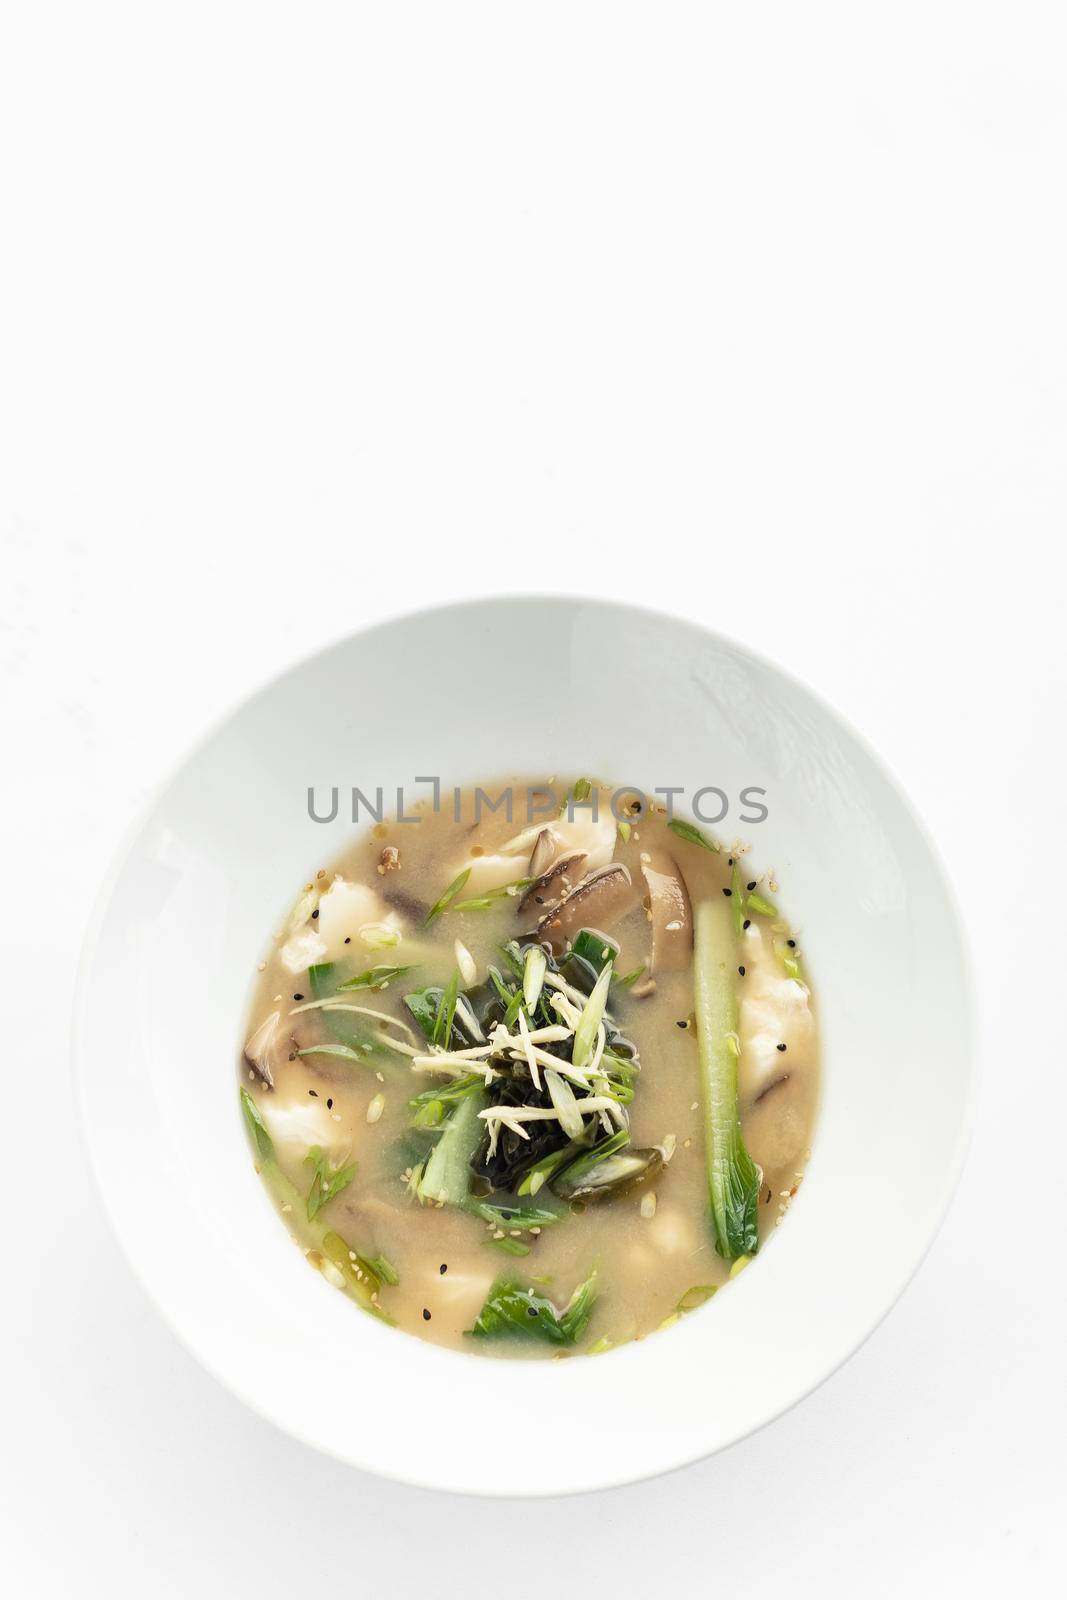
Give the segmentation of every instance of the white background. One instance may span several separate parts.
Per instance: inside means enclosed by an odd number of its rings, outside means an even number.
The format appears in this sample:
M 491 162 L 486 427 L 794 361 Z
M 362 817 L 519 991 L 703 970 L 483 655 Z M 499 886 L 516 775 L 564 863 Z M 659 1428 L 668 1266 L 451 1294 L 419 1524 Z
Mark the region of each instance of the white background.
M 599 1594 L 987 1595 L 1063 1593 L 1063 1547 L 1064 743 L 1067 384 L 1067 33 L 1061 5 L 569 4 L 31 5 L 0 9 L 0 485 L 6 1040 L 0 1173 L 4 1185 L 0 1577 L 14 1597 L 351 1593 L 540 1596 L 577 1583 Z M 380 615 L 473 592 L 526 587 L 637 598 L 705 620 L 783 661 L 836 703 L 886 756 L 937 835 L 971 930 L 982 1010 L 982 1091 L 972 1156 L 950 1219 L 903 1301 L 849 1366 L 792 1414 L 723 1456 L 658 1482 L 578 1501 L 468 1503 L 386 1484 L 310 1454 L 247 1413 L 192 1362 L 144 1300 L 104 1223 L 80 1142 L 67 1068 L 69 1000 L 82 930 L 101 875 L 139 801 L 205 725 L 283 664 Z M 522 1448 L 522 1418 L 471 1417 L 491 1452 Z M 603 692 L 623 695 L 636 663 L 621 652 Z M 456 684 L 456 716 L 477 716 L 477 685 Z

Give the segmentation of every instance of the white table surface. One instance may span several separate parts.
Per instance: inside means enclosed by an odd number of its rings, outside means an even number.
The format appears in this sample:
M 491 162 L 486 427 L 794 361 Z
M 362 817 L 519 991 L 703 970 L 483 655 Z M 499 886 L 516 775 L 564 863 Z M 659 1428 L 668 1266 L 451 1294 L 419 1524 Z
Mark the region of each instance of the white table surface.
M 12 1597 L 397 1594 L 542 1596 L 576 1580 L 600 1595 L 667 1593 L 937 1596 L 1063 1593 L 1064 1284 L 1061 1185 L 1065 1124 L 1064 564 L 1067 422 L 1067 30 L 1060 5 L 852 5 L 116 5 L 6 7 L 0 21 L 0 712 L 3 722 L 3 962 L 9 1031 L 4 1073 L 5 1305 L 0 1321 L 0 1582 Z M 848 1367 L 791 1414 L 723 1456 L 659 1481 L 592 1498 L 536 1504 L 466 1502 L 386 1484 L 309 1453 L 249 1414 L 201 1371 L 151 1310 L 117 1250 L 91 1185 L 68 1080 L 68 1010 L 81 935 L 96 888 L 133 809 L 201 729 L 277 668 L 370 619 L 435 600 L 527 586 L 639 599 L 700 618 L 777 657 L 839 705 L 888 759 L 937 835 L 971 929 L 982 1009 L 983 1081 L 972 1156 L 948 1222 L 903 1300 Z M 494 1447 L 522 1446 L 513 1420 Z

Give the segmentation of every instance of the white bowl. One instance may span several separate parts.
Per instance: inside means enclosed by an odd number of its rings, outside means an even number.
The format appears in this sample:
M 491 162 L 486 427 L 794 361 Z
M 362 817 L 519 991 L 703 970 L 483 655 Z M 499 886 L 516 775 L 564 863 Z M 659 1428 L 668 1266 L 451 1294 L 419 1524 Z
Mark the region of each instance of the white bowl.
M 548 598 L 487 600 L 402 618 L 356 635 L 285 674 L 232 714 L 188 757 L 149 810 L 105 891 L 83 959 L 75 1032 L 83 1115 L 104 1203 L 131 1264 L 161 1312 L 205 1366 L 258 1411 L 305 1442 L 366 1469 L 423 1486 L 490 1494 L 549 1494 L 603 1488 L 671 1469 L 722 1448 L 771 1420 L 825 1379 L 877 1325 L 918 1265 L 942 1219 L 965 1153 L 972 1084 L 970 998 L 963 941 L 943 875 L 930 844 L 886 771 L 835 713 L 781 670 L 693 624 L 618 605 Z M 308 785 L 394 789 L 428 773 L 453 783 L 531 772 L 593 775 L 644 785 L 767 789 L 768 820 L 735 831 L 752 839 L 754 861 L 777 869 L 783 906 L 803 931 L 824 1034 L 824 1094 L 808 1176 L 784 1224 L 748 1271 L 670 1330 L 596 1358 L 610 1397 L 591 1428 L 565 1422 L 590 1415 L 589 1364 L 474 1359 L 411 1338 L 367 1318 L 305 1265 L 256 1178 L 239 1118 L 235 1062 L 254 963 L 299 884 L 338 851 L 352 823 L 318 824 L 307 817 Z M 505 1454 L 486 1446 L 500 1416 L 521 1447 Z

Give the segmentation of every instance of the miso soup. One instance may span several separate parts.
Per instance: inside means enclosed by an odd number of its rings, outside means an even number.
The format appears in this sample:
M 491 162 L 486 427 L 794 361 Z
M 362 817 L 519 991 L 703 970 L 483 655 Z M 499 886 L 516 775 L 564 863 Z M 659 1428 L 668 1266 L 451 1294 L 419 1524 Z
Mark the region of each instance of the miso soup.
M 339 861 L 313 870 L 259 968 L 240 1065 L 242 1102 L 257 1168 L 295 1242 L 323 1277 L 365 1311 L 407 1332 L 458 1350 L 510 1356 L 597 1353 L 668 1326 L 705 1303 L 767 1245 L 803 1179 L 819 1092 L 818 1039 L 805 958 L 777 903 L 777 883 L 757 867 L 741 840 L 730 844 L 645 802 L 613 807 L 611 787 L 580 779 L 569 788 L 544 784 L 534 819 L 490 811 L 472 788 L 442 810 L 365 829 Z

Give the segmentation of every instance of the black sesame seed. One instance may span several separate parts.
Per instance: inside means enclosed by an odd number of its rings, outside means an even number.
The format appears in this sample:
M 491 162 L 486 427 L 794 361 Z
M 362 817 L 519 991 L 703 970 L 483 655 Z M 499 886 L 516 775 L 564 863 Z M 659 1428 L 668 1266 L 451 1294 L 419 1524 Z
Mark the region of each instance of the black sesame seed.
M 317 907 L 311 914 L 312 919 L 317 919 L 319 916 L 319 910 Z
M 423 1308 L 422 1315 L 424 1320 L 428 1322 L 431 1318 L 431 1314 L 428 1308 Z
M 732 889 L 728 887 L 722 889 L 724 896 L 728 897 L 732 897 Z
M 675 1025 L 681 1029 L 685 1029 L 689 1026 L 687 1020 L 678 1020 Z
M 785 1052 L 787 1048 L 786 1043 L 779 1043 L 776 1048 L 780 1052 Z
M 738 971 L 741 976 L 744 976 L 746 972 L 746 969 L 744 965 L 738 966 Z
M 528 1316 L 532 1317 L 536 1317 L 538 1315 L 537 1308 L 533 1306 L 527 1306 L 527 1312 Z
M 333 1101 L 332 1097 L 327 1099 L 327 1105 L 328 1109 L 332 1109 L 333 1105 Z
M 796 941 L 791 938 L 787 940 L 788 947 L 792 948 L 796 948 Z
M 309 1095 L 317 1098 L 317 1091 L 313 1089 L 309 1089 Z
M 727 863 L 730 867 L 734 865 L 734 858 L 730 857 Z
M 294 993 L 293 998 L 296 1001 L 302 1001 L 304 997 L 302 993 Z
M 440 1266 L 439 1271 L 441 1275 L 446 1274 L 447 1270 L 447 1264 L 443 1262 Z
M 757 885 L 757 880 L 753 880 L 747 884 L 747 890 L 750 892 L 756 889 Z
M 746 919 L 743 923 L 743 930 L 747 930 L 751 925 L 750 919 Z
M 351 938 L 347 936 L 344 940 L 345 945 L 346 944 L 350 944 L 351 942 Z

